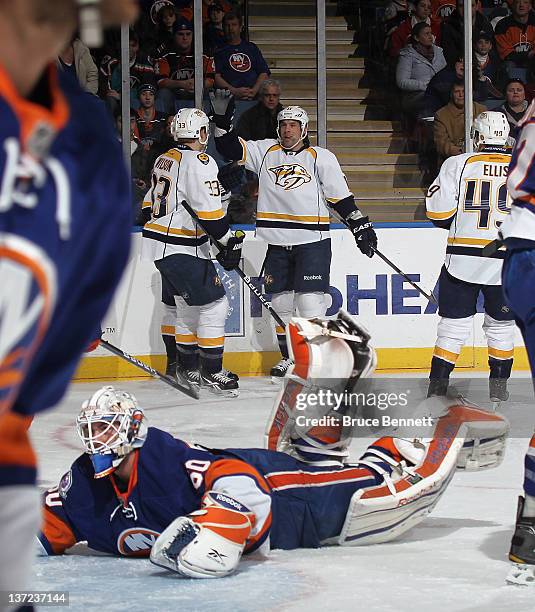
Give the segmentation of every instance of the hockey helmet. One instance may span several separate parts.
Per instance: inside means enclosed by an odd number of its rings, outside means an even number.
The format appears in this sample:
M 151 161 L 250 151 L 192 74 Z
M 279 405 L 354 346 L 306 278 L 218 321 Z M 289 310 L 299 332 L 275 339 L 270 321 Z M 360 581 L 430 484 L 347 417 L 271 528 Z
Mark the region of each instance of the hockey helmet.
M 307 112 L 299 106 L 288 106 L 280 111 L 277 116 L 277 134 L 279 143 L 282 144 L 282 141 L 280 133 L 280 123 L 285 120 L 291 120 L 298 121 L 301 126 L 301 136 L 297 144 L 305 139 L 307 135 L 309 118 Z
M 175 140 L 182 139 L 198 139 L 202 147 L 207 145 L 209 134 L 209 120 L 206 114 L 201 110 L 194 108 L 184 108 L 179 110 L 173 119 L 170 129 L 171 135 Z M 205 139 L 202 141 L 201 131 L 204 127 L 206 131 Z
M 471 137 L 473 141 L 474 148 L 477 149 L 481 145 L 494 145 L 505 146 L 508 141 L 510 126 L 504 113 L 495 111 L 486 111 L 479 114 L 474 120 L 471 129 Z
M 83 402 L 81 411 L 76 420 L 77 432 L 84 446 L 85 450 L 90 456 L 95 472 L 95 478 L 99 478 L 110 474 L 131 451 L 142 446 L 145 440 L 147 432 L 147 424 L 143 410 L 139 408 L 136 398 L 130 393 L 116 389 L 111 386 L 104 386 L 92 395 L 90 399 Z

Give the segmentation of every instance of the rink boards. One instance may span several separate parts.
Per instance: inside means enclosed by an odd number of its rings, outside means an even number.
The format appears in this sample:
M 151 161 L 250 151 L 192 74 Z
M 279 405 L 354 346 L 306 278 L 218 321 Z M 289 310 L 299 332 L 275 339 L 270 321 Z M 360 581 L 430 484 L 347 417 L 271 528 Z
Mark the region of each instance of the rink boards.
M 370 332 L 378 354 L 379 370 L 427 369 L 429 365 L 435 340 L 438 319 L 437 306 L 430 303 L 398 274 L 377 257 L 370 259 L 360 253 L 348 231 L 340 227 L 332 230 L 331 300 L 327 314 L 334 315 L 341 306 L 353 314 Z M 128 267 L 103 325 L 106 340 L 158 368 L 164 367 L 164 345 L 160 333 L 161 307 L 160 303 L 161 287 L 159 274 L 153 264 L 140 259 L 141 234 L 136 232 L 132 234 L 132 250 Z M 265 373 L 279 358 L 272 319 L 236 274 L 220 270 L 231 307 L 226 327 L 225 366 L 241 374 L 250 375 Z M 428 291 L 435 288 L 443 261 L 446 246 L 447 232 L 423 223 L 415 225 L 379 224 L 377 231 L 380 250 L 414 281 Z M 76 378 L 85 379 L 138 376 L 144 374 L 100 347 L 82 360 Z M 487 356 L 485 337 L 482 330 L 483 314 L 475 316 L 471 337 L 460 356 L 458 367 L 478 370 L 486 368 Z M 261 287 L 258 277 L 266 251 L 266 244 L 254 238 L 254 232 L 248 227 L 243 253 L 243 270 Z M 529 369 L 521 337 L 517 331 L 515 362 L 516 369 Z

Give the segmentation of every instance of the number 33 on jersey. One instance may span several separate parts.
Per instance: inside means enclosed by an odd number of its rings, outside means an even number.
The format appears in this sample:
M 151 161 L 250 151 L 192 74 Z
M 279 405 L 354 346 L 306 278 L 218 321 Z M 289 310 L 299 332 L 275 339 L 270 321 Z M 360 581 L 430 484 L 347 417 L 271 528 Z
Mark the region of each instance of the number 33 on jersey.
M 501 250 L 489 257 L 483 257 L 482 249 L 497 237 L 499 227 L 511 209 L 511 201 L 506 185 L 508 168 L 511 158 L 511 154 L 499 152 L 482 152 L 458 155 L 446 159 L 442 166 L 438 177 L 429 188 L 426 197 L 427 216 L 437 226 L 449 229 L 446 252 L 445 267 L 451 275 L 464 281 L 488 285 L 496 285 L 500 284 L 502 262 L 504 254 Z

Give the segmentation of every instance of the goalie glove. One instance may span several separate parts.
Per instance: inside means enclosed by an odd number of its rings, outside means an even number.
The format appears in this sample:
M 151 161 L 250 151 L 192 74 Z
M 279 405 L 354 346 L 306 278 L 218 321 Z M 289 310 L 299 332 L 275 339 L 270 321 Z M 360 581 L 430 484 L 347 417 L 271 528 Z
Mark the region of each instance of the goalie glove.
M 221 245 L 222 249 L 216 254 L 216 259 L 225 270 L 230 271 L 237 268 L 241 259 L 242 245 L 246 234 L 241 230 L 237 230 L 234 235 L 230 237 L 225 245 Z
M 214 92 L 210 91 L 209 95 L 211 107 L 211 111 L 209 116 L 210 120 L 214 122 L 217 128 L 226 133 L 232 130 L 232 122 L 235 110 L 235 104 L 234 97 L 228 90 L 222 89 L 218 89 Z
M 356 210 L 345 219 L 345 220 L 356 241 L 357 246 L 361 252 L 371 258 L 374 254 L 374 251 L 377 246 L 377 237 L 372 224 L 368 217 L 369 216 L 363 216 L 360 210 Z
M 247 540 L 255 523 L 255 516 L 248 508 L 235 499 L 221 492 L 209 491 L 204 496 L 202 509 L 184 517 L 178 517 L 163 531 L 152 547 L 150 558 L 151 562 L 189 578 L 217 578 L 226 576 L 234 572 L 238 564 Z

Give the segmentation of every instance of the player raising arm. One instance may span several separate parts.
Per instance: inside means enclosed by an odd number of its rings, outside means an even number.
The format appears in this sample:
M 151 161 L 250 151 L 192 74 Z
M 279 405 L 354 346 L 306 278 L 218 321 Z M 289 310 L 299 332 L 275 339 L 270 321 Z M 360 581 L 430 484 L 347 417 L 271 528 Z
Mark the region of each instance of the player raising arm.
M 54 61 L 78 28 L 92 35 L 98 34 L 98 24 L 115 25 L 136 17 L 137 5 L 131 0 L 105 0 L 90 3 L 72 0 L 0 0 L 0 186 L 0 437 L 0 592 L 24 590 L 33 554 L 32 533 L 41 522 L 36 478 L 36 460 L 27 432 L 33 415 L 56 404 L 61 399 L 85 347 L 94 339 L 127 260 L 130 238 L 130 206 L 129 183 L 118 142 L 108 117 L 97 100 L 83 92 L 74 81 L 57 72 Z
M 483 294 L 485 311 L 483 327 L 488 342 L 488 361 L 490 370 L 489 387 L 490 398 L 495 404 L 508 398 L 506 386 L 513 364 L 514 318 L 503 297 L 501 283 L 501 269 L 505 253 L 501 250 L 490 256 L 484 256 L 483 248 L 497 237 L 498 229 L 511 210 L 506 184 L 508 168 L 511 157 L 508 143 L 509 125 L 504 113 L 488 111 L 480 114 L 474 121 L 472 130 L 475 152 L 450 157 L 442 165 L 439 175 L 429 189 L 426 198 L 427 217 L 438 227 L 449 229 L 445 261 L 439 278 L 439 316 L 438 335 L 431 365 L 428 395 L 446 395 L 450 375 L 463 346 L 470 336 L 479 293 Z
M 326 296 L 329 292 L 331 252 L 330 227 L 330 214 L 332 209 L 348 223 L 361 252 L 372 258 L 377 239 L 370 220 L 359 210 L 335 155 L 326 149 L 310 145 L 308 138 L 308 114 L 299 106 L 290 106 L 280 111 L 277 117 L 278 140 L 243 141 L 231 128 L 234 100 L 218 95 L 213 97 L 216 144 L 218 151 L 226 158 L 234 160 L 259 176 L 258 202 L 256 216 L 256 235 L 269 245 L 263 266 L 265 291 L 272 294 L 273 309 L 287 322 L 295 311 L 307 318 L 324 315 L 327 309 Z M 277 325 L 276 332 L 282 359 L 271 371 L 272 377 L 283 377 L 291 364 L 283 328 Z
M 338 383 L 351 392 L 360 377 L 373 371 L 374 355 L 366 335 L 345 313 L 337 321 L 293 319 L 288 328 L 289 349 L 295 358 L 295 372 L 286 379 L 285 401 L 276 402 L 274 414 L 268 425 L 270 448 L 214 449 L 188 444 L 159 429 L 147 426 L 146 417 L 132 395 L 106 386 L 84 403 L 76 425 L 85 450 L 55 488 L 43 495 L 44 523 L 39 538 L 42 554 L 60 554 L 76 542 L 86 540 L 91 548 L 118 555 L 147 556 L 156 564 L 190 578 L 223 577 L 235 571 L 242 554 L 261 548 L 310 548 L 329 544 L 350 545 L 390 541 L 420 522 L 430 512 L 446 488 L 457 466 L 466 467 L 468 457 L 461 447 L 484 431 L 486 443 L 469 445 L 470 453 L 477 447 L 479 455 L 472 461 L 473 467 L 490 467 L 500 462 L 507 426 L 501 416 L 463 405 L 450 406 L 436 398 L 427 400 L 427 408 L 438 413 L 427 431 L 430 436 L 413 441 L 385 436 L 371 445 L 357 463 L 347 463 L 347 447 L 352 437 L 351 427 L 343 429 L 297 426 L 296 415 L 333 416 L 329 406 L 323 406 L 323 413 L 299 409 L 292 391 L 311 392 L 318 379 L 328 378 L 336 363 Z

